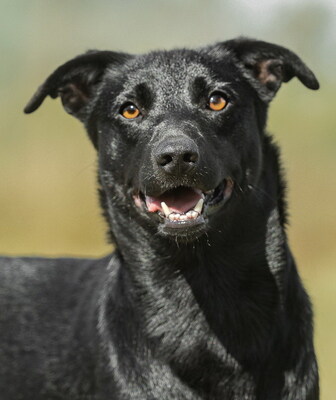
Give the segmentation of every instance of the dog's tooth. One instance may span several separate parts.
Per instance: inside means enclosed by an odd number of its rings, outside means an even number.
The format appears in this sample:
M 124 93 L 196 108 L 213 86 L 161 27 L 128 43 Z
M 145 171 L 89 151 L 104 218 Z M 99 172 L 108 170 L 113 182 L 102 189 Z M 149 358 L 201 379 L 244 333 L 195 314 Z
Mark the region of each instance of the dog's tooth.
M 186 221 L 188 219 L 187 215 L 183 214 L 181 215 L 180 216 L 179 220 L 182 221 Z
M 194 206 L 194 211 L 195 211 L 200 214 L 201 214 L 203 206 L 204 200 L 202 197 L 197 203 L 195 207 Z
M 178 214 L 174 213 L 171 213 L 168 218 L 172 221 L 176 220 Z
M 191 210 L 187 212 L 186 215 L 188 219 L 193 219 L 194 218 L 193 215 L 193 211 Z
M 172 213 L 167 217 L 172 221 L 175 219 L 175 215 L 176 214 Z
M 179 213 L 175 213 L 174 216 L 174 220 L 177 221 L 179 220 L 181 215 Z
M 191 211 L 192 218 L 195 219 L 198 217 L 199 213 L 196 211 Z
M 161 206 L 163 210 L 166 217 L 168 217 L 171 213 L 171 211 L 165 202 L 161 202 Z

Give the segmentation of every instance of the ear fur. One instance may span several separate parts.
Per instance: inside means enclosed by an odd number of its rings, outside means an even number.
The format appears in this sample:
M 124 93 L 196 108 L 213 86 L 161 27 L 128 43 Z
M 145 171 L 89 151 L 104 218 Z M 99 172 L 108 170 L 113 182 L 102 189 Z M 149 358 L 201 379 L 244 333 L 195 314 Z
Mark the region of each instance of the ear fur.
M 56 69 L 38 89 L 24 109 L 24 113 L 32 113 L 39 107 L 48 95 L 52 98 L 60 96 L 65 110 L 84 122 L 86 116 L 87 106 L 94 96 L 105 71 L 109 65 L 121 64 L 131 57 L 127 54 L 108 51 L 90 51 L 67 62 Z
M 307 88 L 315 90 L 319 89 L 319 84 L 314 74 L 302 61 L 295 53 L 281 46 L 262 41 L 245 38 L 239 38 L 219 43 L 219 46 L 227 50 L 236 57 L 242 68 L 244 74 L 249 80 L 258 92 L 261 98 L 267 102 L 272 99 L 280 87 L 282 82 L 287 82 L 296 76 Z

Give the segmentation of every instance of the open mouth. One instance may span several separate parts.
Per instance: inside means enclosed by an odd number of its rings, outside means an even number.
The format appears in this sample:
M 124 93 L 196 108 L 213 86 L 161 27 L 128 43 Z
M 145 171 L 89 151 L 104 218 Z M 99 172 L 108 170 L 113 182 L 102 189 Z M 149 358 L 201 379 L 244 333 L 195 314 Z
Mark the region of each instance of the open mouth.
M 231 196 L 233 189 L 234 183 L 230 178 L 226 178 L 216 188 L 204 192 L 200 189 L 193 187 L 180 186 L 169 190 L 156 197 L 152 196 L 147 196 L 140 192 L 133 195 L 136 206 L 145 210 L 149 213 L 156 213 L 164 224 L 172 228 L 176 228 L 185 227 L 204 222 L 204 217 L 209 216 L 221 207 Z

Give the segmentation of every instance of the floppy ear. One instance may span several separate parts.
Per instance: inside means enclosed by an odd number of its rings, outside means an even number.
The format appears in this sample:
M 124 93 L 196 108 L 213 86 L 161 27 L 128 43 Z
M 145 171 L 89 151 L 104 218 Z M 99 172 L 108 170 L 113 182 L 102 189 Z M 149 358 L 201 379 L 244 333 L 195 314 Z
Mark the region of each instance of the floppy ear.
M 127 54 L 108 51 L 90 51 L 67 62 L 56 69 L 38 89 L 26 106 L 24 110 L 25 113 L 32 113 L 39 107 L 48 95 L 52 98 L 61 97 L 62 103 L 66 111 L 82 121 L 85 120 L 90 102 L 94 97 L 107 67 L 111 65 L 121 64 L 131 57 Z
M 283 47 L 262 41 L 245 38 L 238 38 L 221 43 L 220 45 L 234 54 L 242 66 L 244 75 L 246 76 L 258 92 L 261 98 L 265 101 L 270 101 L 274 96 L 280 87 L 282 82 L 287 82 L 296 76 L 304 85 L 310 89 L 316 90 L 319 88 L 319 84 L 314 74 L 302 61 L 295 53 Z

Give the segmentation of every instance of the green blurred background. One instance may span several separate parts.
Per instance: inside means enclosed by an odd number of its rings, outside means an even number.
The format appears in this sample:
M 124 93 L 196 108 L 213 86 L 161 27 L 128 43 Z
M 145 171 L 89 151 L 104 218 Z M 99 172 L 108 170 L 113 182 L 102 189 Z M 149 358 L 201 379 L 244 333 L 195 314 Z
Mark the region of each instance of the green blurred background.
M 322 85 L 319 92 L 309 91 L 296 80 L 284 85 L 273 102 L 269 117 L 269 131 L 273 132 L 281 146 L 289 184 L 290 242 L 299 265 L 300 273 L 311 295 L 315 308 L 316 344 L 320 367 L 323 400 L 334 400 L 336 391 L 336 297 L 335 293 L 336 275 L 335 263 L 336 249 L 335 175 L 336 125 L 335 88 L 336 32 L 336 1 L 244 0 L 108 0 L 87 1 L 83 0 L 0 0 L 0 208 L 0 253 L 16 255 L 80 255 L 99 256 L 111 251 L 105 240 L 106 229 L 98 205 L 95 186 L 95 155 L 79 122 L 72 118 L 63 111 L 58 101 L 47 100 L 41 109 L 30 116 L 24 116 L 22 108 L 38 86 L 58 65 L 78 54 L 92 48 L 119 50 L 138 53 L 152 49 L 202 45 L 240 35 L 245 35 L 281 44 L 297 52 L 317 75 Z

